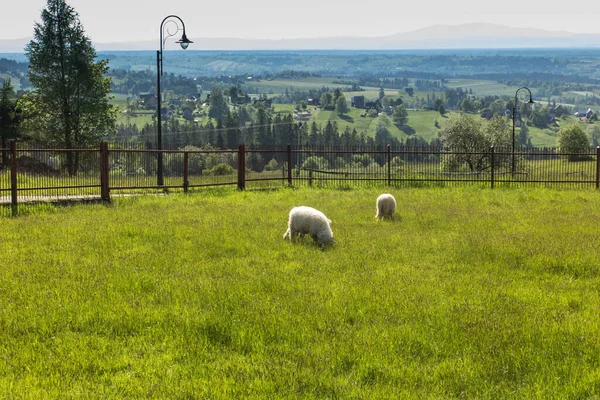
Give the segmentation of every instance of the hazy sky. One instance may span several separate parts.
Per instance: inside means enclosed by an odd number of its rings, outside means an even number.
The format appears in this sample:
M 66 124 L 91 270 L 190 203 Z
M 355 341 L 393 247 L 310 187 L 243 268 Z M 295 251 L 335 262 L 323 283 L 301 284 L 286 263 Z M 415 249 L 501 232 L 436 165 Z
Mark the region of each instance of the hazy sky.
M 485 22 L 517 27 L 527 27 L 583 33 L 600 33 L 600 2 L 557 3 L 538 0 L 504 0 L 499 2 L 474 0 L 434 1 L 415 0 L 411 1 L 387 0 L 376 1 L 354 0 L 321 0 L 315 1 L 249 0 L 208 1 L 188 0 L 166 1 L 95 0 L 72 0 L 67 2 L 76 9 L 88 36 L 95 42 L 117 42 L 145 40 L 158 40 L 160 23 L 166 15 L 175 14 L 183 19 L 189 38 L 214 37 L 231 37 L 260 39 L 299 38 L 327 36 L 379 36 L 409 31 L 437 24 L 455 25 L 472 22 Z M 14 39 L 32 36 L 34 21 L 40 22 L 40 12 L 46 5 L 46 0 L 6 0 L 9 13 L 3 12 L 3 20 L 0 26 L 0 39 Z

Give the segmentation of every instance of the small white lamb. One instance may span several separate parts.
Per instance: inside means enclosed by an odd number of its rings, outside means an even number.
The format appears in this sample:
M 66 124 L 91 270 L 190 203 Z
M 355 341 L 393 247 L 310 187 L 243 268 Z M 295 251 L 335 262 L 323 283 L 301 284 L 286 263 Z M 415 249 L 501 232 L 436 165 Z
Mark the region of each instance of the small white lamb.
M 289 214 L 288 228 L 283 237 L 283 239 L 289 238 L 292 242 L 295 235 L 302 237 L 306 234 L 310 235 L 320 246 L 334 244 L 333 233 L 330 227 L 331 221 L 322 212 L 310 207 L 305 206 L 293 207 Z
M 396 201 L 394 197 L 390 194 L 382 194 L 377 198 L 376 205 L 376 214 L 375 218 L 380 219 L 385 218 L 389 218 L 393 217 L 393 215 L 396 209 Z

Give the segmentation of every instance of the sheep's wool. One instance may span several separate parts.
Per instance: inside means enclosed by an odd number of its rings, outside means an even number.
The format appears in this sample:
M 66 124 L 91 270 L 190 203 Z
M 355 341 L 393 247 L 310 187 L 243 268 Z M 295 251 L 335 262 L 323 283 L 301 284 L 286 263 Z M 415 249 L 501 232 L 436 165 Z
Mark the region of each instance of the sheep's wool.
M 288 228 L 283 237 L 284 239 L 288 238 L 293 242 L 294 236 L 298 236 L 302 237 L 306 234 L 310 235 L 313 239 L 321 245 L 331 244 L 333 241 L 333 233 L 330 227 L 331 221 L 320 211 L 310 207 L 304 206 L 292 208 L 289 214 Z
M 392 217 L 396 209 L 396 201 L 394 197 L 390 194 L 382 194 L 377 198 L 376 205 L 376 218 L 379 219 Z

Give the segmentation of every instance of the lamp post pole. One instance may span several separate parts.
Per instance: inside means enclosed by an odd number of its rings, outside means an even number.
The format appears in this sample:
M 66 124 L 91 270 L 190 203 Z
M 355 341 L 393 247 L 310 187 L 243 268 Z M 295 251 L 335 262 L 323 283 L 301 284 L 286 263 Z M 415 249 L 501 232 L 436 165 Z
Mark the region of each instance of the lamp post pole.
M 297 174 L 299 177 L 300 169 L 300 161 L 301 163 L 300 156 L 301 144 L 302 126 L 303 126 L 301 122 L 298 127 L 298 143 L 297 152 L 298 150 L 297 157 Z
M 163 63 L 162 56 L 163 46 L 166 39 L 176 34 L 179 30 L 183 31 L 181 39 L 176 41 L 185 51 L 191 42 L 186 36 L 185 25 L 182 19 L 175 15 L 169 15 L 162 20 L 160 27 L 160 46 L 157 52 L 157 148 L 158 152 L 157 163 L 157 186 L 164 186 L 163 170 L 162 119 L 161 77 L 163 73 Z M 166 35 L 163 39 L 165 23 L 173 23 L 176 28 L 175 32 L 171 32 L 167 27 Z M 181 29 L 176 21 L 177 19 L 181 24 Z
M 515 171 L 515 132 L 516 112 L 516 94 L 515 96 L 515 102 L 513 106 L 512 119 L 512 149 L 511 154 L 512 158 L 511 167 L 512 175 L 514 175 Z
M 161 85 L 160 87 L 162 71 L 161 67 L 162 59 L 162 39 L 161 41 L 161 50 L 157 51 L 157 118 L 157 147 L 158 151 L 157 158 L 157 185 L 161 187 L 164 183 L 163 178 L 163 165 L 162 142 L 162 132 L 161 109 Z
M 529 94 L 529 101 L 526 102 L 526 104 L 533 104 L 532 95 L 530 90 L 526 87 L 520 87 L 515 93 L 513 108 L 512 117 L 512 149 L 511 156 L 512 154 L 511 170 L 513 177 L 516 169 L 515 160 L 515 135 L 516 115 L 517 111 L 518 93 L 522 90 L 526 90 Z

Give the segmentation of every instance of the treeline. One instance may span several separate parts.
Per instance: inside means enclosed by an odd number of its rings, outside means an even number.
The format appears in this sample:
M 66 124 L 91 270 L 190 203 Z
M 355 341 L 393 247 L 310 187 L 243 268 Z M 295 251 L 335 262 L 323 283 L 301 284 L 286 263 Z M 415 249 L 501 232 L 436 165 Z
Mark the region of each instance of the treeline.
M 108 75 L 112 78 L 111 83 L 111 91 L 115 93 L 130 95 L 139 95 L 145 93 L 156 93 L 156 89 L 157 79 L 156 72 L 149 70 L 141 71 L 111 70 Z M 199 92 L 196 81 L 192 78 L 176 75 L 172 74 L 166 74 L 161 77 L 161 91 L 171 91 L 177 95 L 195 95 Z
M 203 125 L 172 119 L 163 124 L 163 148 L 168 149 L 180 149 L 190 146 L 198 148 L 235 149 L 240 144 L 245 144 L 252 149 L 284 149 L 288 144 L 315 147 L 350 147 L 383 146 L 389 144 L 396 147 L 403 146 L 413 147 L 439 144 L 437 141 L 430 143 L 419 137 L 410 137 L 405 142 L 392 136 L 384 129 L 377 130 L 375 137 L 367 136 L 364 132 L 360 132 L 347 126 L 341 129 L 335 121 L 329 121 L 325 124 L 294 122 L 292 115 L 280 115 L 270 116 L 266 113 L 259 113 L 257 121 L 241 126 L 236 112 L 230 112 L 223 122 L 211 120 Z M 135 125 L 121 125 L 117 126 L 117 133 L 105 139 L 121 143 L 144 143 L 147 148 L 156 147 L 156 124 L 147 124 L 140 129 Z M 269 160 L 255 160 L 252 169 L 261 172 Z
M 331 109 L 327 107 L 335 108 L 335 102 L 342 93 L 346 91 L 355 91 L 350 88 L 338 88 L 332 89 L 326 86 L 324 86 L 319 89 L 300 90 L 296 90 L 292 88 L 286 89 L 284 94 L 272 97 L 271 99 L 274 104 L 297 104 L 303 102 L 307 103 L 308 99 L 313 99 L 312 105 L 320 104 L 323 108 Z
M 25 62 L 19 62 L 3 58 L 0 58 L 0 73 L 12 73 L 16 72 L 27 73 L 29 63 Z
M 203 91 L 208 92 L 215 88 L 219 88 L 223 89 L 233 86 L 240 87 L 244 87 L 246 92 L 259 93 L 259 89 L 252 86 L 253 82 L 260 82 L 261 80 L 284 79 L 300 79 L 319 76 L 309 72 L 293 70 L 287 70 L 275 73 L 265 73 L 253 75 L 252 74 L 234 75 L 206 76 L 199 76 L 194 79 L 197 85 L 201 87 Z
M 511 85 L 520 85 L 520 83 L 527 84 L 528 86 L 537 87 L 544 83 L 551 83 L 556 84 L 560 83 L 567 84 L 589 84 L 596 85 L 600 84 L 600 79 L 587 76 L 582 76 L 578 74 L 554 73 L 532 72 L 522 72 L 518 73 L 512 72 L 510 73 L 504 73 L 465 75 L 464 78 L 472 78 L 479 79 L 494 80 Z
M 411 86 L 411 81 L 406 77 L 390 77 L 380 78 L 372 76 L 362 76 L 352 79 L 341 79 L 333 80 L 332 84 L 342 84 L 351 86 L 353 91 L 360 90 L 361 86 L 380 87 L 391 89 L 402 89 Z M 418 91 L 433 90 L 439 91 L 444 89 L 443 78 L 442 80 L 420 79 L 413 79 L 412 86 Z
M 254 76 L 254 78 L 259 79 L 300 79 L 312 77 L 317 77 L 321 75 L 309 72 L 294 70 L 285 70 L 280 72 L 270 73 L 266 73 Z

